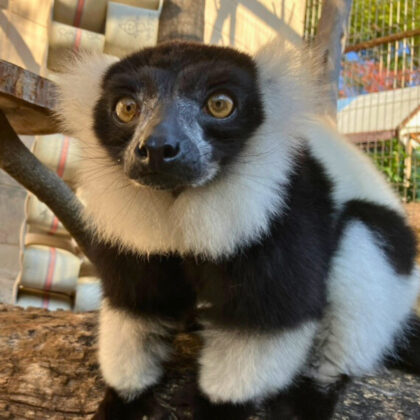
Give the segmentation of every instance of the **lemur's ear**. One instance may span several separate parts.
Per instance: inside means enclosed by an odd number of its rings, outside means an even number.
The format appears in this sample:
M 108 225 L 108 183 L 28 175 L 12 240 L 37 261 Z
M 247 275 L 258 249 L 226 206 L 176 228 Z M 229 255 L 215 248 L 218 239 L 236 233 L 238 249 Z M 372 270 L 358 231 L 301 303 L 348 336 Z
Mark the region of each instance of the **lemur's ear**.
M 267 113 L 282 121 L 283 126 L 278 132 L 286 132 L 295 137 L 297 133 L 297 128 L 301 126 L 302 122 L 307 120 L 308 116 L 318 112 L 321 103 L 326 102 L 326 87 L 320 83 L 319 75 L 321 71 L 320 63 L 315 50 L 306 46 L 301 42 L 290 43 L 280 37 L 276 37 L 256 52 L 254 59 L 257 65 L 264 106 Z
M 76 137 L 83 137 L 83 133 L 91 132 L 92 122 L 92 116 L 93 108 L 99 98 L 103 76 L 106 71 L 117 59 L 109 56 L 96 54 L 82 54 L 67 64 L 65 72 L 59 76 L 57 83 L 58 85 L 56 101 L 56 113 L 62 124 L 62 131 Z

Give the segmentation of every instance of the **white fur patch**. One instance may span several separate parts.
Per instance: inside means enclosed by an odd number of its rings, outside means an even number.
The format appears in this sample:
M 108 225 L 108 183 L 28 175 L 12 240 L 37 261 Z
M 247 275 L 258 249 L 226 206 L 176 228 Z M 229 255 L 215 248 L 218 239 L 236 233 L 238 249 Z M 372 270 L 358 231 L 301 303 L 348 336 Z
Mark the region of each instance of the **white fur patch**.
M 81 187 L 82 198 L 86 205 L 86 216 L 100 237 L 126 248 L 145 254 L 175 252 L 182 254 L 201 254 L 213 259 L 234 253 L 237 248 L 257 239 L 267 231 L 271 217 L 283 211 L 286 189 L 299 141 L 290 136 L 296 121 L 289 111 L 291 102 L 282 100 L 282 93 L 287 96 L 289 85 L 284 81 L 278 87 L 272 80 L 260 79 L 267 110 L 266 121 L 256 133 L 228 173 L 206 185 L 187 189 L 175 198 L 169 192 L 155 191 L 133 185 L 124 174 L 120 166 L 113 163 L 99 144 L 92 130 L 92 109 L 100 93 L 99 80 L 104 71 L 104 64 L 93 66 L 97 72 L 92 72 L 92 63 L 86 62 L 86 70 L 81 63 L 61 85 L 58 112 L 68 128 L 80 139 L 83 152 L 79 179 Z
M 161 325 L 148 320 L 143 320 L 139 317 L 135 317 L 125 312 L 117 310 L 111 307 L 105 298 L 100 313 L 99 346 L 99 360 L 102 374 L 106 383 L 112 387 L 123 397 L 129 400 L 135 397 L 148 387 L 157 383 L 162 373 L 161 362 L 169 357 L 169 350 L 162 340 L 166 329 Z
M 339 135 L 335 128 L 318 119 L 303 127 L 303 136 L 307 140 L 313 156 L 319 160 L 325 169 L 327 174 L 332 181 L 334 187 L 332 192 L 334 201 L 339 207 L 347 201 L 354 199 L 362 199 L 386 206 L 402 214 L 402 206 L 400 200 L 392 190 L 385 180 L 384 176 L 376 169 L 368 157 L 362 151 Z
M 294 378 L 302 368 L 309 352 L 317 326 L 315 322 L 309 322 L 298 328 L 274 334 L 266 334 L 244 333 L 211 329 L 204 332 L 204 346 L 200 359 L 199 386 L 212 402 L 218 403 L 223 402 L 240 403 L 252 400 L 260 400 L 283 389 L 292 383 Z
M 92 127 L 93 123 L 93 109 L 99 97 L 99 93 L 101 88 L 102 78 L 105 72 L 117 59 L 111 56 L 95 54 L 84 54 L 68 63 L 66 74 L 59 75 L 57 80 L 58 88 L 56 106 L 56 113 L 63 125 L 64 130 L 78 138 L 83 134 L 93 135 Z
M 319 381 L 326 383 L 332 382 L 341 374 L 358 376 L 372 372 L 382 360 L 387 351 L 391 351 L 394 338 L 401 331 L 401 326 L 415 303 L 420 283 L 418 270 L 409 276 L 398 275 L 392 268 L 382 250 L 377 244 L 377 237 L 361 222 L 351 222 L 345 231 L 337 253 L 332 262 L 332 268 L 328 285 L 328 295 L 329 307 L 321 329 L 321 335 L 312 373 Z

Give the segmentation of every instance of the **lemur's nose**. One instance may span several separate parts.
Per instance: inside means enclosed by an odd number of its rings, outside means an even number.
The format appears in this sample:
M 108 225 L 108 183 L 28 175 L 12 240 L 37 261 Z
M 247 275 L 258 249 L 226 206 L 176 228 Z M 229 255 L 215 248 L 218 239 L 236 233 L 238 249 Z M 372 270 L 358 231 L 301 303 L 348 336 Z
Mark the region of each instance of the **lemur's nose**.
M 164 136 L 154 136 L 152 135 L 144 141 L 137 147 L 136 152 L 139 159 L 153 170 L 159 170 L 163 164 L 168 163 L 176 159 L 180 151 L 180 146 L 178 141 Z

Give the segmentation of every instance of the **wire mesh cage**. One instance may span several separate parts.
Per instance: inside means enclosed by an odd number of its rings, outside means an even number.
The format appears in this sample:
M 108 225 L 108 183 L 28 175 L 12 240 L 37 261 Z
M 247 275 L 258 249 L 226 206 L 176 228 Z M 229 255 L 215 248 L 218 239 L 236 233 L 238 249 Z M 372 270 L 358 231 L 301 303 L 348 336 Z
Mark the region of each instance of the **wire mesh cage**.
M 416 0 L 353 0 L 347 41 L 339 82 L 339 95 L 337 119 L 339 130 L 371 157 L 377 166 L 385 175 L 406 203 L 420 203 L 420 71 L 419 67 L 420 51 L 420 2 Z M 321 11 L 322 0 L 307 0 L 304 37 L 310 42 L 314 38 Z

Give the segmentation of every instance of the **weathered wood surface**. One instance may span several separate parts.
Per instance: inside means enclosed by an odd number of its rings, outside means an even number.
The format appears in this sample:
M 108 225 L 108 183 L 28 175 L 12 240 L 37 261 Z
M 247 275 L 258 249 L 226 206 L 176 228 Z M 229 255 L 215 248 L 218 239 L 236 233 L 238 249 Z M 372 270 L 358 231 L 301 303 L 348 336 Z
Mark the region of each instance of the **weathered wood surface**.
M 52 312 L 36 309 L 25 310 L 15 307 L 0 305 L 0 419 L 42 420 L 89 419 L 94 412 L 104 390 L 104 384 L 100 377 L 96 356 L 96 313 L 76 314 L 64 311 Z M 420 378 L 415 376 L 396 371 L 357 381 L 349 387 L 338 407 L 335 419 L 407 419 L 420 419 Z M 155 395 L 157 402 L 171 412 L 171 419 L 191 419 L 188 402 L 195 379 L 195 358 L 199 350 L 199 339 L 193 335 L 181 334 L 176 340 L 174 361 L 167 365 L 168 374 Z
M 52 113 L 54 102 L 54 83 L 51 81 L 13 64 L 0 59 L 0 109 L 4 112 L 15 131 L 19 134 L 47 134 L 59 131 L 58 124 Z
M 19 308 L 0 306 L 0 419 L 81 419 L 93 413 L 104 389 L 99 377 L 94 348 L 94 330 L 97 316 L 92 313 L 80 315 L 60 311 L 52 313 L 41 310 L 30 310 L 24 311 Z
M 341 65 L 341 58 L 345 47 L 345 43 L 348 31 L 348 24 L 351 8 L 352 0 L 323 0 L 321 16 L 317 28 L 317 33 L 314 42 L 316 54 L 322 59 L 322 69 L 319 78 L 326 88 L 327 99 L 321 106 L 321 112 L 326 114 L 334 121 L 336 121 L 338 93 L 338 84 Z

